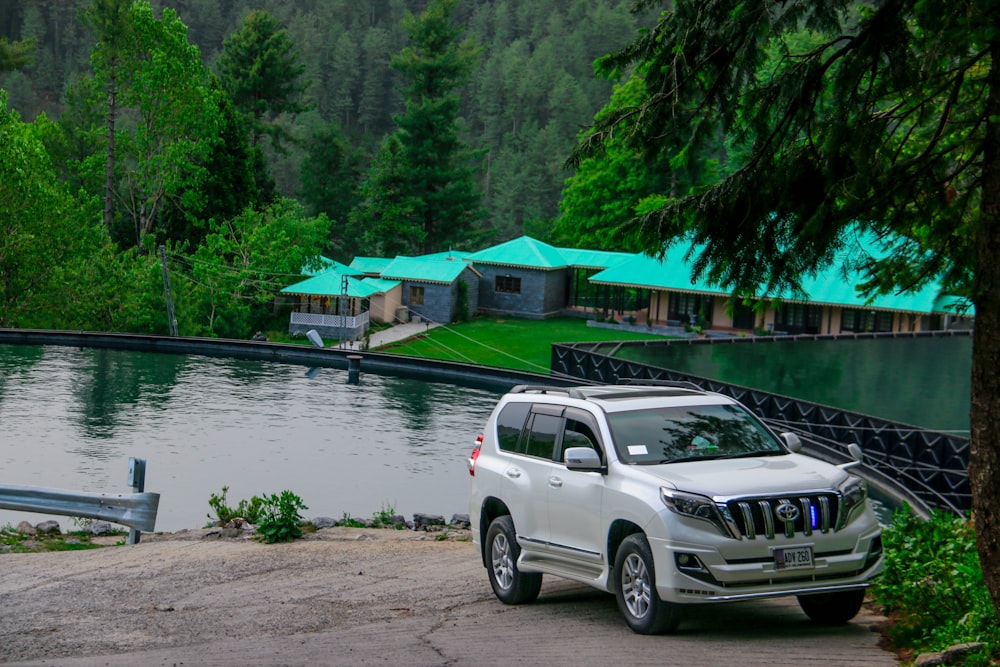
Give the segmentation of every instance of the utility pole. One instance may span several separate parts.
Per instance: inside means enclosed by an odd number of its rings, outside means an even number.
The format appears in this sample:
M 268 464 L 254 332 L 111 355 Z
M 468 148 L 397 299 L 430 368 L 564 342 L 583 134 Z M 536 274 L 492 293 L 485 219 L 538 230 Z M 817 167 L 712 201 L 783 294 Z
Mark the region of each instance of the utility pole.
M 166 302 L 170 336 L 175 337 L 179 336 L 177 322 L 174 310 L 174 304 L 168 267 L 165 250 L 165 246 L 161 244 L 159 248 L 164 285 L 164 292 Z
M 345 273 L 341 280 L 341 296 L 338 302 L 338 315 L 340 316 L 339 341 L 340 348 L 344 348 L 347 337 L 347 331 L 346 327 L 349 310 L 347 302 L 349 285 L 349 278 Z

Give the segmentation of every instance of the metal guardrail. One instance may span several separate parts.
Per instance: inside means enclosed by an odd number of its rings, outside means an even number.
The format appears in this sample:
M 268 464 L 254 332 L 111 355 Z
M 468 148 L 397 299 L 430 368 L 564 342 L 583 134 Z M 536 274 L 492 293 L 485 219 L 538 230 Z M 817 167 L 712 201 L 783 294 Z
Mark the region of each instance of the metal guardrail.
M 611 349 L 608 354 L 597 351 L 608 349 L 605 343 L 552 344 L 551 372 L 563 378 L 574 377 L 591 382 L 614 384 L 622 380 L 689 381 L 704 389 L 733 397 L 766 421 L 780 425 L 779 430 L 795 430 L 814 439 L 858 443 L 864 451 L 869 466 L 917 496 L 930 508 L 963 513 L 971 509 L 971 491 L 968 475 L 969 443 L 967 439 L 810 402 L 610 356 L 617 348 Z
M 145 459 L 130 459 L 129 482 L 137 492 L 125 494 L 95 493 L 16 485 L 0 485 L 0 509 L 96 519 L 127 526 L 131 529 L 128 543 L 133 544 L 139 542 L 139 531 L 154 532 L 160 494 L 156 493 L 142 492 L 145 470 Z
M 89 518 L 108 521 L 146 532 L 154 531 L 160 494 L 150 492 L 126 494 L 89 493 L 37 487 L 10 485 L 0 485 L 0 509 L 4 509 Z

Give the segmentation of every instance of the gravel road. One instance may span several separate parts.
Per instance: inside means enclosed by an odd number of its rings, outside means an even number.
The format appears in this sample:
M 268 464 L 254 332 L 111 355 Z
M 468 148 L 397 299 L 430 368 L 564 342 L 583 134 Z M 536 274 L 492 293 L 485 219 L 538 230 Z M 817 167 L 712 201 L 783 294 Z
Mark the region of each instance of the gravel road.
M 145 536 L 140 544 L 84 551 L 0 555 L 0 664 L 81 666 L 86 665 L 449 665 L 540 664 L 585 666 L 618 664 L 780 666 L 814 665 L 897 666 L 896 656 L 879 648 L 877 624 L 885 620 L 867 609 L 846 627 L 822 628 L 811 625 L 792 599 L 694 607 L 675 635 L 653 637 L 637 636 L 626 628 L 612 596 L 549 576 L 535 605 L 503 606 L 495 598 L 466 531 L 451 531 L 444 540 L 440 534 L 332 527 L 290 544 L 268 545 L 245 539 L 221 539 L 204 530 Z

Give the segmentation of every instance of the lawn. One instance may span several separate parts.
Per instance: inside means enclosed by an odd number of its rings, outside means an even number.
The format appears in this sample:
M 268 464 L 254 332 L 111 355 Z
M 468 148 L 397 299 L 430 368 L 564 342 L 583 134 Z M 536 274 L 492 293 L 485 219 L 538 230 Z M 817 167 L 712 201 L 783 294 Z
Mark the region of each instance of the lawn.
M 513 369 L 539 373 L 549 373 L 552 342 L 590 342 L 628 340 L 663 340 L 663 336 L 644 334 L 587 326 L 585 320 L 574 318 L 561 318 L 542 320 L 477 318 L 472 321 L 437 327 L 417 337 L 378 348 L 383 352 Z

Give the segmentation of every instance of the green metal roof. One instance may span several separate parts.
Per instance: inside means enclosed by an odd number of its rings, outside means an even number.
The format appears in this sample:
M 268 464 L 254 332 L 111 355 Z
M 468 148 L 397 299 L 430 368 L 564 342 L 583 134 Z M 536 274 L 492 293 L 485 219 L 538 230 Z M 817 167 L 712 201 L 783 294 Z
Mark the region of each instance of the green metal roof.
M 314 276 L 321 274 L 332 269 L 342 274 L 353 276 L 361 275 L 362 272 L 347 265 L 324 256 L 320 256 L 320 261 L 323 267 L 318 269 L 310 269 L 304 266 L 301 272 L 305 275 Z
M 492 264 L 543 269 L 551 269 L 564 268 L 568 265 L 560 250 L 550 245 L 527 236 L 523 236 L 498 245 L 467 255 L 465 259 L 471 263 Z
M 375 288 L 379 291 L 373 293 L 384 293 L 389 291 L 400 284 L 400 281 L 396 280 L 389 280 L 381 278 L 369 277 L 364 277 L 362 282 Z
M 343 274 L 331 270 L 287 287 L 281 290 L 282 293 L 315 296 L 337 296 L 343 294 Z M 349 276 L 347 284 L 347 296 L 357 298 L 366 298 L 381 291 L 378 287 L 369 283 L 364 280 Z
M 442 259 L 440 260 L 449 259 L 464 259 L 472 253 L 461 251 L 450 250 L 426 255 L 421 255 L 417 258 L 427 260 Z
M 591 283 L 615 285 L 645 289 L 663 290 L 710 294 L 729 293 L 717 286 L 704 280 L 692 281 L 690 264 L 684 258 L 687 248 L 677 245 L 670 247 L 662 260 L 643 254 L 637 254 L 596 274 L 589 279 Z
M 568 248 L 557 248 L 567 264 L 578 268 L 599 269 L 606 269 L 633 258 L 635 254 L 630 253 Z
M 381 277 L 385 279 L 406 280 L 447 284 L 452 284 L 469 265 L 461 259 L 443 259 L 419 257 L 408 257 L 398 256 L 381 273 Z
M 954 312 L 954 299 L 943 298 L 939 282 L 932 281 L 920 290 L 899 294 L 878 295 L 870 300 L 858 293 L 857 286 L 864 281 L 859 271 L 845 268 L 846 255 L 825 271 L 815 276 L 805 278 L 802 285 L 805 297 L 794 295 L 788 292 L 777 294 L 759 294 L 758 298 L 776 298 L 784 301 L 876 310 L 887 310 L 920 313 L 943 312 Z M 662 261 L 642 253 L 602 271 L 589 278 L 592 283 L 658 290 L 729 296 L 730 291 L 703 279 L 691 280 L 692 263 L 684 258 L 690 247 L 682 243 L 670 247 Z
M 355 257 L 350 264 L 351 268 L 366 274 L 380 274 L 383 269 L 393 261 L 391 258 L 371 257 Z

